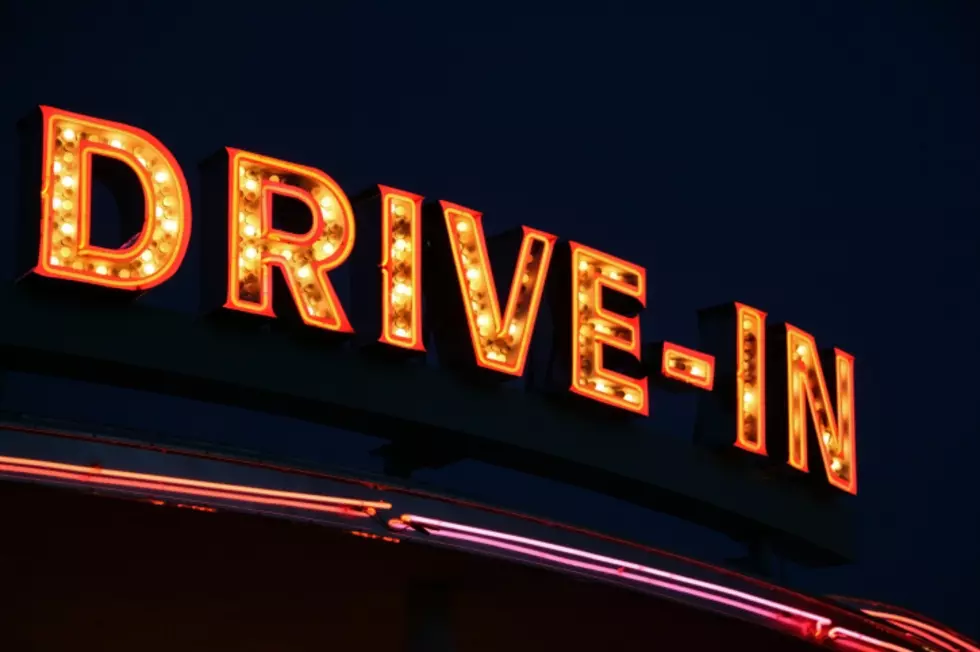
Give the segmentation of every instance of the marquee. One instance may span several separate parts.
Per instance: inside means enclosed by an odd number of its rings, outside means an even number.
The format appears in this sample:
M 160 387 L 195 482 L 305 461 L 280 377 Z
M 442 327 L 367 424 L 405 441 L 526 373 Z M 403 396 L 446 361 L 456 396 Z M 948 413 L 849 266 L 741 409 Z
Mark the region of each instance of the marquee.
M 630 432 L 622 417 L 647 418 L 651 409 L 651 385 L 699 393 L 696 440 L 770 468 L 785 466 L 797 481 L 816 475 L 839 492 L 857 494 L 857 474 L 853 357 L 837 348 L 822 352 L 812 334 L 790 324 L 769 324 L 764 310 L 737 302 L 701 312 L 699 349 L 670 342 L 642 343 L 640 315 L 646 304 L 647 272 L 641 265 L 531 227 L 488 240 L 480 212 L 446 201 L 427 203 L 420 195 L 383 185 L 351 200 L 330 176 L 315 168 L 229 147 L 203 166 L 201 214 L 192 220 L 192 201 L 183 169 L 167 148 L 151 134 L 131 126 L 43 106 L 34 122 L 25 126 L 27 158 L 39 159 L 26 173 L 27 276 L 65 287 L 100 291 L 115 297 L 133 297 L 166 283 L 181 266 L 193 234 L 200 228 L 206 249 L 204 297 L 216 296 L 214 315 L 264 321 L 294 318 L 301 330 L 323 334 L 323 355 L 336 357 L 337 338 L 355 342 L 353 348 L 384 352 L 389 379 L 423 375 L 411 361 L 433 351 L 441 364 L 493 397 L 495 381 L 525 377 L 533 340 L 549 337 L 559 353 L 549 364 L 544 394 L 562 393 L 574 400 L 567 410 L 598 407 L 617 431 Z M 92 182 L 97 176 L 114 190 L 123 218 L 135 234 L 119 248 L 93 243 Z M 144 346 L 115 362 L 199 378 L 225 374 L 192 358 L 181 370 Z M 33 294 L 29 300 L 16 292 L 6 300 L 34 331 L 56 307 Z M 294 397 L 305 392 L 264 376 L 257 367 L 236 385 L 265 396 Z M 351 307 L 340 301 L 330 275 L 343 265 L 352 265 L 355 290 Z M 428 450 L 407 457 L 454 459 L 471 454 L 429 434 Z M 220 358 L 220 347 L 198 323 L 183 340 Z M 404 422 L 448 422 L 452 417 L 429 414 L 417 420 L 418 404 L 390 415 Z M 553 452 L 570 443 L 520 443 L 564 460 L 580 454 Z M 125 319 L 146 325 L 132 345 L 161 326 L 134 312 Z M 537 319 L 543 310 L 550 310 L 553 333 L 536 333 Z M 368 403 L 346 391 L 341 404 L 368 412 Z M 119 319 L 118 307 L 100 299 L 89 306 Z M 76 344 L 75 358 L 107 357 L 92 353 L 93 344 Z M 354 371 L 345 381 L 365 392 L 380 376 L 359 382 Z M 13 336 L 4 345 L 26 351 L 31 346 Z M 756 519 L 766 520 L 763 507 L 741 506 L 734 511 L 756 510 Z M 508 439 L 507 433 L 483 433 L 482 441 Z M 342 365 L 377 365 L 373 357 L 352 363 L 346 356 Z M 77 324 L 105 319 L 76 313 Z M 814 454 L 822 471 L 809 473 Z M 466 408 L 462 397 L 453 409 Z

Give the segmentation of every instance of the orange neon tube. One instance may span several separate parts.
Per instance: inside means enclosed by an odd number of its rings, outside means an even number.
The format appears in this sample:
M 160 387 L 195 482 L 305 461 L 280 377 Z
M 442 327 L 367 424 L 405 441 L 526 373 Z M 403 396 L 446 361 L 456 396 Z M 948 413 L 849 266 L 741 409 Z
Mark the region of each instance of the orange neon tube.
M 969 652 L 980 652 L 980 648 L 947 630 L 941 629 L 918 619 L 899 614 L 871 609 L 863 609 L 864 613 L 876 618 L 888 621 L 891 624 L 908 630 L 914 634 L 930 640 L 934 643 L 944 646 L 949 643 L 959 646 Z M 932 639 L 931 635 L 944 639 L 947 643 Z
M 341 513 L 352 515 L 372 515 L 377 509 L 386 510 L 392 508 L 390 503 L 267 489 L 263 488 L 116 470 L 13 457 L 0 456 L 0 472 L 14 473 L 32 476 L 72 480 L 101 485 L 164 491 L 170 493 L 207 497 L 232 499 L 247 502 Z
M 839 645 L 852 649 L 875 651 L 902 652 L 913 652 L 911 649 L 887 642 L 841 627 L 833 627 L 828 633 L 828 637 Z

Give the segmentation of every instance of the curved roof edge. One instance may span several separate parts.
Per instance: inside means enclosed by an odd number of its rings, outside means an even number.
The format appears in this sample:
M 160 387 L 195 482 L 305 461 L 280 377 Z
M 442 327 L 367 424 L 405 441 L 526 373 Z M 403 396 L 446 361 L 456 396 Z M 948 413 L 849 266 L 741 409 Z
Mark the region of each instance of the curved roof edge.
M 841 603 L 807 595 L 729 570 L 648 547 L 495 508 L 401 487 L 384 486 L 361 477 L 324 476 L 286 467 L 266 468 L 204 453 L 136 446 L 91 433 L 88 438 L 52 437 L 0 427 L 0 476 L 8 480 L 56 485 L 166 504 L 190 503 L 211 509 L 247 512 L 288 519 L 310 521 L 373 538 L 388 538 L 454 548 L 524 564 L 535 565 L 671 600 L 773 629 L 819 645 L 835 648 L 893 651 L 977 649 L 969 647 L 943 647 L 893 618 L 882 618 Z

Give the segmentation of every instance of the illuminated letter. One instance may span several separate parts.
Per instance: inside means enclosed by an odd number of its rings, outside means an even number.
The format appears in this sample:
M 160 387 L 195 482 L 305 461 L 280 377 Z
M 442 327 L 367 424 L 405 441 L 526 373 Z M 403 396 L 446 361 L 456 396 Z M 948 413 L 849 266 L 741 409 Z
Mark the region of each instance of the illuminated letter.
M 182 171 L 169 151 L 147 132 L 125 125 L 74 114 L 45 106 L 41 107 L 43 120 L 43 164 L 41 180 L 41 233 L 38 262 L 33 271 L 41 276 L 64 279 L 124 290 L 144 291 L 161 284 L 177 271 L 185 254 L 191 230 L 191 214 L 188 189 Z M 121 249 L 101 248 L 90 243 L 93 156 L 107 157 L 123 163 L 135 173 L 142 187 L 145 209 L 142 230 Z
M 765 425 L 766 421 L 765 406 L 766 389 L 765 380 L 765 325 L 766 313 L 736 302 L 737 353 L 739 357 L 736 375 L 736 446 L 750 452 L 762 455 L 766 455 Z
M 304 323 L 330 331 L 349 332 L 353 330 L 326 274 L 347 260 L 354 243 L 353 211 L 345 194 L 331 178 L 319 170 L 229 148 L 229 272 L 226 308 L 272 317 L 272 266 L 278 267 L 282 272 Z M 296 234 L 273 228 L 273 199 L 276 195 L 291 198 L 305 204 L 312 215 L 312 227 L 306 234 Z
M 385 344 L 420 351 L 425 351 L 422 335 L 421 234 L 421 211 L 422 197 L 384 186 L 379 186 L 381 193 L 382 215 L 381 245 L 382 299 L 382 328 L 379 341 Z
M 661 362 L 661 372 L 663 376 L 708 391 L 712 391 L 714 379 L 714 357 L 710 355 L 669 342 L 664 342 L 662 346 Z
M 572 272 L 572 375 L 571 392 L 617 407 L 644 415 L 649 414 L 648 379 L 634 379 L 603 367 L 603 346 L 609 346 L 624 351 L 639 359 L 641 348 L 638 317 L 627 318 L 607 311 L 603 306 L 603 289 L 607 288 L 631 297 L 645 307 L 646 291 L 645 269 L 639 266 L 573 242 L 570 243 Z
M 523 237 L 505 312 L 501 317 L 494 281 L 490 267 L 480 213 L 443 201 L 442 205 L 477 365 L 515 376 L 522 376 L 556 238 L 557 237 L 523 226 Z
M 852 494 L 857 494 L 857 479 L 853 380 L 854 376 L 853 357 L 838 349 L 833 350 L 833 361 L 836 379 L 837 417 L 831 409 L 831 399 L 818 355 L 814 338 L 806 332 L 786 324 L 786 363 L 788 386 L 789 465 L 806 473 L 808 469 L 806 412 L 808 404 L 829 484 Z

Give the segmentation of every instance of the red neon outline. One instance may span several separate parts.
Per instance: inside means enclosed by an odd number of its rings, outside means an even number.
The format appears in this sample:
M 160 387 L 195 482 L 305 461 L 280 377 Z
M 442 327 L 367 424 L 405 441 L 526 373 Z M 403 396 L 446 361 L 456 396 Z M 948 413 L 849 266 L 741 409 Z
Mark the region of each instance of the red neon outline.
M 242 502 L 305 509 L 356 516 L 372 516 L 378 509 L 385 510 L 392 508 L 389 502 L 378 501 L 368 501 L 304 493 L 274 490 L 244 485 L 237 485 L 166 476 L 60 463 L 24 458 L 0 456 L 0 472 L 77 481 L 90 484 L 160 491 L 173 494 L 237 500 Z
M 382 292 L 382 328 L 379 342 L 398 347 L 418 351 L 426 351 L 422 335 L 422 243 L 421 226 L 423 197 L 380 184 L 382 207 L 381 252 Z M 409 244 L 412 258 L 409 286 L 411 290 L 411 321 L 410 332 L 407 338 L 393 332 L 389 311 L 394 284 L 392 277 L 393 263 L 391 253 L 392 242 L 391 205 L 395 198 L 411 204 L 411 214 L 408 219 L 410 226 Z
M 887 621 L 889 624 L 899 628 L 915 637 L 931 643 L 948 652 L 961 652 L 963 648 L 958 647 L 946 642 L 941 639 L 911 625 L 891 621 Z
M 661 356 L 661 372 L 663 376 L 712 392 L 715 372 L 715 356 L 669 342 L 663 342 Z M 672 357 L 684 360 L 692 360 L 702 363 L 706 368 L 704 376 L 698 376 L 688 371 L 681 371 L 668 365 Z
M 330 331 L 346 333 L 354 332 L 327 274 L 344 263 L 353 249 L 355 237 L 355 224 L 352 208 L 346 195 L 335 181 L 325 173 L 317 169 L 231 148 L 226 148 L 229 158 L 228 202 L 229 207 L 228 274 L 227 298 L 224 308 L 275 318 L 272 303 L 272 273 L 270 267 L 276 266 L 282 271 L 299 314 L 304 324 Z M 321 261 L 312 257 L 308 264 L 328 307 L 326 317 L 311 316 L 302 300 L 301 286 L 282 255 L 260 251 L 257 265 L 260 282 L 259 302 L 242 299 L 239 295 L 239 268 L 240 244 L 239 221 L 241 185 L 239 167 L 244 163 L 267 170 L 273 170 L 275 175 L 294 175 L 325 187 L 337 201 L 340 214 L 337 219 L 343 232 L 338 247 Z M 261 197 L 261 208 L 258 215 L 260 226 L 255 242 L 269 242 L 311 249 L 323 235 L 326 225 L 319 206 L 309 191 L 263 178 L 259 182 Z M 306 204 L 312 212 L 312 227 L 306 234 L 294 234 L 272 228 L 272 199 L 275 194 L 292 197 Z
M 639 317 L 628 318 L 603 310 L 600 290 L 605 287 L 637 299 L 644 308 L 646 304 L 646 270 L 642 267 L 575 242 L 569 242 L 571 252 L 572 346 L 571 370 L 572 380 L 570 391 L 581 396 L 618 408 L 637 413 L 644 416 L 649 416 L 648 378 L 636 379 L 603 368 L 603 346 L 608 345 L 631 354 L 639 360 L 641 356 L 641 342 Z M 614 337 L 597 332 L 592 334 L 594 357 L 592 376 L 604 381 L 626 387 L 639 395 L 639 401 L 631 402 L 617 396 L 610 396 L 594 389 L 590 385 L 580 388 L 579 381 L 582 376 L 580 356 L 580 340 L 583 323 L 579 311 L 579 300 L 580 288 L 579 263 L 603 263 L 635 275 L 637 279 L 636 288 L 618 280 L 613 280 L 601 275 L 594 280 L 591 296 L 596 317 L 629 332 L 632 338 L 632 344 L 627 346 Z
M 779 620 L 785 620 L 778 612 L 791 616 L 802 618 L 813 625 L 813 635 L 818 635 L 833 622 L 829 618 L 721 585 L 618 559 L 548 542 L 411 514 L 401 516 L 401 522 L 406 525 L 415 524 L 423 526 L 429 534 L 467 540 L 581 568 L 654 585 L 678 592 L 716 602 Z M 578 557 L 607 566 L 599 566 L 537 551 L 532 548 Z M 643 575 L 652 575 L 668 581 L 664 582 L 649 579 Z M 675 583 L 686 584 L 702 591 L 683 587 Z M 627 573 L 626 569 L 644 574 Z M 710 591 L 727 597 L 703 592 Z
M 182 263 L 188 247 L 192 222 L 190 194 L 182 169 L 170 151 L 158 140 L 146 131 L 132 126 L 70 112 L 42 105 L 43 131 L 41 186 L 41 235 L 37 265 L 32 271 L 41 276 L 75 281 L 103 287 L 134 291 L 146 291 L 163 283 L 174 275 Z M 161 158 L 178 191 L 177 202 L 172 218 L 177 222 L 178 237 L 174 249 L 151 274 L 134 279 L 121 279 L 91 271 L 51 265 L 50 258 L 55 255 L 50 236 L 54 226 L 51 203 L 54 185 L 52 161 L 57 130 L 54 124 L 68 121 L 76 131 L 93 130 L 112 133 L 137 142 L 137 147 L 150 151 Z M 76 233 L 77 247 L 74 257 L 93 256 L 111 263 L 136 262 L 141 254 L 149 248 L 156 227 L 155 198 L 150 170 L 142 166 L 135 155 L 107 144 L 87 140 L 78 142 L 77 203 Z M 110 249 L 90 245 L 89 238 L 92 216 L 90 195 L 92 156 L 96 154 L 116 159 L 131 168 L 140 181 L 144 194 L 145 213 L 142 231 L 129 246 L 119 249 Z
M 812 335 L 790 324 L 786 324 L 787 401 L 788 405 L 789 465 L 803 472 L 808 472 L 807 430 L 805 413 L 809 411 L 816 434 L 827 479 L 832 486 L 852 494 L 857 495 L 857 472 L 854 391 L 854 357 L 838 349 L 834 348 L 837 389 L 837 411 L 827 408 L 828 430 L 832 438 L 836 439 L 842 435 L 839 425 L 840 416 L 846 412 L 850 420 L 850 430 L 842 456 L 848 463 L 848 480 L 843 480 L 833 469 L 829 445 L 823 439 L 815 407 L 818 403 L 827 406 L 830 397 L 819 357 L 815 339 Z M 820 396 L 815 396 L 811 385 L 806 378 L 806 362 L 794 362 L 794 353 L 801 344 L 807 347 L 808 358 L 816 375 Z M 793 385 L 801 372 L 803 389 L 796 402 L 793 398 Z M 799 457 L 794 457 L 794 439 L 799 434 L 800 438 L 798 447 L 800 452 Z M 799 417 L 800 433 L 795 432 L 794 421 Z M 845 379 L 848 387 L 848 392 L 841 391 Z
M 915 623 L 911 626 L 918 626 L 941 635 L 953 638 L 966 647 L 980 649 L 980 644 L 966 636 L 932 619 L 904 608 L 876 601 L 844 596 L 832 595 L 828 597 L 833 600 L 855 606 L 864 613 L 878 619 L 898 618 L 902 620 L 904 624 Z M 887 623 L 890 625 L 901 626 L 896 623 Z
M 915 652 L 911 649 L 883 641 L 839 626 L 834 626 L 828 633 L 828 637 L 839 645 L 853 649 L 868 650 L 875 652 L 883 650 L 893 652 Z
M 952 631 L 938 627 L 932 624 L 910 616 L 872 609 L 863 608 L 862 611 L 870 616 L 884 620 L 895 626 L 906 629 L 916 635 L 955 652 L 961 647 L 969 652 L 980 652 L 980 647 L 966 640 Z M 942 637 L 946 641 L 938 640 L 934 637 Z M 960 647 L 950 647 L 950 644 Z
M 514 376 L 522 377 L 550 263 L 557 237 L 542 231 L 522 225 L 522 240 L 504 313 L 501 313 L 482 223 L 483 214 L 447 201 L 440 201 L 452 250 L 452 254 L 476 361 L 479 366 Z M 506 337 L 515 320 L 522 278 L 530 261 L 532 243 L 539 242 L 543 245 L 536 276 L 530 291 L 526 322 L 510 349 L 518 353 L 514 362 L 491 360 L 482 345 L 483 337 L 471 304 L 469 286 L 460 252 L 459 236 L 455 224 L 465 222 L 474 232 L 475 247 L 479 260 L 478 265 L 486 287 L 486 292 L 494 334 L 492 340 Z

